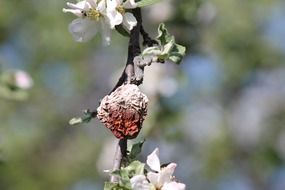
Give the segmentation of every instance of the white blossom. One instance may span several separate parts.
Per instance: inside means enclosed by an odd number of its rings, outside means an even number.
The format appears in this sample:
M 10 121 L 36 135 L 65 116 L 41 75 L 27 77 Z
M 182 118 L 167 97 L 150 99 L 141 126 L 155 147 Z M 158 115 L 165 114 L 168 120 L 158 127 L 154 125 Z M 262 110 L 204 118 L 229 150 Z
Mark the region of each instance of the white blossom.
M 93 0 L 84 0 L 75 4 L 67 2 L 68 9 L 63 8 L 63 12 L 68 12 L 72 13 L 78 17 L 79 17 L 71 22 L 69 26 L 69 30 L 73 37 L 75 41 L 80 42 L 84 42 L 88 41 L 96 35 L 98 31 L 100 31 L 103 39 L 103 44 L 108 45 L 110 44 L 111 37 L 110 22 L 113 22 L 112 18 L 109 18 L 106 14 L 106 4 L 105 0 L 99 0 L 101 1 Z
M 111 29 L 112 28 L 113 28 L 117 25 L 123 24 L 124 27 L 129 31 L 133 29 L 133 27 L 137 25 L 137 21 L 133 14 L 125 11 L 127 10 L 125 9 L 132 9 L 137 7 L 137 5 L 134 0 L 126 0 L 124 3 L 123 0 L 106 0 L 107 5 L 106 12 L 107 15 L 110 20 Z
M 168 190 L 185 190 L 186 187 L 185 184 L 176 182 L 174 179 L 173 174 L 175 169 L 177 165 L 176 163 L 171 163 L 169 164 L 165 167 L 161 168 L 160 165 L 161 167 L 160 161 L 158 156 L 159 154 L 159 151 L 157 147 L 147 158 L 147 165 L 154 171 L 151 171 L 147 173 L 147 177 L 151 184 L 155 185 L 155 189 Z
M 33 81 L 29 74 L 24 71 L 19 70 L 15 72 L 14 75 L 15 84 L 18 88 L 23 89 L 30 89 L 33 85 Z
M 132 190 L 150 190 L 151 188 L 151 184 L 149 183 L 144 175 L 137 175 L 135 176 L 134 176 L 130 179 Z

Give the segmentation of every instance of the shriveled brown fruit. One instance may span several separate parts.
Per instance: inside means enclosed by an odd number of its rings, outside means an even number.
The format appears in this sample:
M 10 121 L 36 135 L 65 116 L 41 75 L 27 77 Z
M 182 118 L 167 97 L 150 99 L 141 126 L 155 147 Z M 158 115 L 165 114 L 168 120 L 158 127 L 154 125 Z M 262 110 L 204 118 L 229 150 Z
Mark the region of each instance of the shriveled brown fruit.
M 115 137 L 122 139 L 126 138 L 131 139 L 135 138 L 139 133 L 146 115 L 147 115 L 147 111 L 148 99 L 146 95 L 142 93 L 136 85 L 131 84 L 127 84 L 119 87 L 113 92 L 109 95 L 105 96 L 102 100 L 100 105 L 97 109 L 97 117 L 107 128 L 111 130 Z

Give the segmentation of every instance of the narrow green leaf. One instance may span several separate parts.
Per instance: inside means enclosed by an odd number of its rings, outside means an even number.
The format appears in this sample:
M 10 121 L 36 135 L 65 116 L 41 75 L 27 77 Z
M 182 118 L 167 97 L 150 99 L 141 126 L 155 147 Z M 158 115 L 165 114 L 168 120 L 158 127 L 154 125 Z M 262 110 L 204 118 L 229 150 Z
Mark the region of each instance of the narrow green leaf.
M 163 56 L 164 56 L 170 53 L 175 45 L 176 45 L 175 42 L 175 40 L 173 36 L 172 36 L 170 41 L 166 44 L 164 45 L 163 50 L 161 54 Z
M 104 189 L 105 190 L 131 190 L 131 188 L 124 186 L 119 185 L 115 183 L 107 182 L 105 182 Z
M 126 30 L 125 29 L 122 25 L 116 25 L 115 28 L 120 34 L 126 37 L 129 37 L 130 35 L 128 31 Z
M 161 42 L 159 43 L 163 46 L 169 42 L 172 38 L 172 36 L 170 35 L 165 27 L 164 23 L 161 23 L 158 28 L 158 36 L 156 38 Z
M 78 117 L 72 118 L 69 122 L 70 125 L 77 125 L 82 123 L 86 123 L 90 122 L 93 119 L 94 115 L 93 117 L 93 112 L 91 112 L 91 111 L 87 109 L 88 110 L 84 110 L 83 113 L 84 114 L 83 117 Z
M 158 48 L 160 47 L 154 46 L 153 47 L 149 47 L 143 50 L 142 55 L 160 55 L 161 54 L 161 50 Z
M 134 160 L 131 164 L 130 162 L 130 165 L 125 168 L 131 176 L 138 175 L 139 175 L 143 174 L 144 170 L 144 168 L 145 164 L 140 162 L 140 161 L 135 160 L 135 162 Z
M 138 8 L 139 7 L 143 7 L 151 5 L 156 3 L 160 1 L 161 0 L 142 0 L 138 2 L 137 3 Z
M 73 118 L 69 121 L 69 125 L 77 125 L 83 122 L 82 118 Z
M 174 44 L 176 45 L 174 46 L 169 54 L 169 58 L 167 58 L 177 64 L 181 64 L 180 63 L 185 55 L 186 49 L 184 46 L 178 44 Z
M 105 182 L 104 189 L 105 190 L 111 190 L 117 186 L 117 184 L 109 182 Z
M 120 175 L 120 170 L 116 170 L 114 171 L 113 172 L 112 170 L 111 175 L 116 176 L 120 176 L 121 174 Z
M 162 52 L 159 56 L 160 59 L 164 60 L 168 59 L 177 64 L 179 64 L 182 60 L 185 55 L 186 48 L 183 46 L 175 43 L 175 39 L 174 36 L 169 34 L 164 24 L 160 24 L 158 30 L 158 34 L 157 38 L 160 42 L 160 44 L 162 47 Z
M 132 147 L 129 155 L 130 159 L 135 159 L 138 155 L 139 154 L 141 153 L 142 147 L 145 141 L 144 139 L 143 141 L 139 141 L 138 143 L 133 144 L 133 145 Z

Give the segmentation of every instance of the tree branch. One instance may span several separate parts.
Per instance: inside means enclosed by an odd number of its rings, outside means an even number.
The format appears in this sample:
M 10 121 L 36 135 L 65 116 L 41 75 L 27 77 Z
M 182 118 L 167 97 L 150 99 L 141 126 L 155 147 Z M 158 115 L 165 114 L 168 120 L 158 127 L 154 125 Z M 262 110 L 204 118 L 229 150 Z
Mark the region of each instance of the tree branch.
M 126 82 L 127 83 L 135 83 L 135 78 L 134 61 L 134 57 L 140 54 L 141 53 L 140 46 L 140 32 L 142 21 L 141 12 L 141 8 L 137 8 L 132 10 L 133 15 L 135 16 L 137 20 L 137 24 L 132 30 L 130 34 L 130 37 L 128 49 L 128 56 L 125 68 L 122 74 L 117 83 L 110 93 L 114 91 L 120 86 Z M 122 163 L 122 161 L 127 155 L 127 139 L 120 139 L 117 146 L 113 164 L 113 171 L 119 170 Z M 117 183 L 118 181 L 118 177 L 116 176 L 111 176 L 110 181 L 110 182 Z
M 116 150 L 114 158 L 112 171 L 116 171 L 116 170 L 120 169 L 121 163 L 123 158 L 126 158 L 127 154 L 127 139 L 120 139 L 117 144 Z M 119 180 L 117 176 L 111 175 L 110 180 L 110 182 L 114 183 L 118 183 Z
M 133 15 L 135 16 L 137 20 L 137 24 L 133 29 L 130 34 L 130 37 L 128 49 L 128 56 L 127 60 L 126 65 L 122 74 L 117 83 L 110 93 L 111 93 L 117 89 L 120 86 L 126 82 L 128 83 L 132 83 L 135 82 L 134 77 L 135 73 L 134 72 L 134 65 L 133 61 L 134 57 L 140 54 L 141 53 L 140 46 L 140 32 L 142 24 L 141 8 L 137 8 L 132 10 Z
M 143 38 L 143 45 L 149 47 L 153 46 L 154 45 L 158 45 L 158 42 L 150 37 L 148 33 L 144 30 L 143 25 L 142 27 L 141 25 L 140 32 Z

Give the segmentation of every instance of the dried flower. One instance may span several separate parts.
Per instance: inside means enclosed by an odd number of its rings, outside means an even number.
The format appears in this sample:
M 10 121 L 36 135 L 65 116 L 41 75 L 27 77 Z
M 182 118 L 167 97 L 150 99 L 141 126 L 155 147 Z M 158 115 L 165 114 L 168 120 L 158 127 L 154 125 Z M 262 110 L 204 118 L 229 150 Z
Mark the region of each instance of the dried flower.
M 125 138 L 130 139 L 134 138 L 139 134 L 142 124 L 147 113 L 148 98 L 142 93 L 136 85 L 131 84 L 127 84 L 119 87 L 113 92 L 109 95 L 105 96 L 101 102 L 100 106 L 97 109 L 97 117 L 107 128 L 111 130 L 114 135 L 115 136 L 120 139 L 124 139 Z

